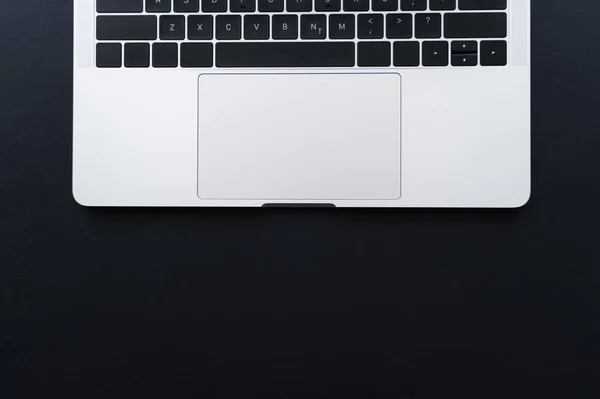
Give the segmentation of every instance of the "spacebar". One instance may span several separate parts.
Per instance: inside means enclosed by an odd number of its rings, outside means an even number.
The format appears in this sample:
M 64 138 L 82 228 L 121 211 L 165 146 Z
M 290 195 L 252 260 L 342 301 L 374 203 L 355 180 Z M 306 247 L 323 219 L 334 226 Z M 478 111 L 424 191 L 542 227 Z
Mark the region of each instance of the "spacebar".
M 216 44 L 216 67 L 351 67 L 355 65 L 355 46 L 353 42 L 280 42 L 252 43 L 246 42 L 226 43 L 222 42 Z

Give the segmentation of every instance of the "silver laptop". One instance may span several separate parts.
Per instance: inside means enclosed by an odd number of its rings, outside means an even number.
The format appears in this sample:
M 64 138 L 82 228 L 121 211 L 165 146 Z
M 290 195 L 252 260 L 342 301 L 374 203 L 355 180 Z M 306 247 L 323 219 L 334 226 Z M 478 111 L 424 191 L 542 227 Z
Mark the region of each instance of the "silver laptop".
M 530 194 L 530 0 L 74 0 L 74 103 L 73 194 L 78 203 L 89 206 L 246 206 L 429 207 L 519 207 L 526 203 Z

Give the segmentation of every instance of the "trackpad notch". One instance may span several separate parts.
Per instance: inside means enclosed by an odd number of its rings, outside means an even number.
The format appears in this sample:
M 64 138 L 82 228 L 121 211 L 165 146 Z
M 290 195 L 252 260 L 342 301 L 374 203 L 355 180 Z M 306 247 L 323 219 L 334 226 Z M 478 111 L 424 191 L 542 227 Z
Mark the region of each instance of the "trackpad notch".
M 371 74 L 318 74 L 202 74 L 198 80 L 198 195 L 201 199 L 274 200 L 391 200 L 400 198 L 401 154 L 401 77 L 393 73 Z

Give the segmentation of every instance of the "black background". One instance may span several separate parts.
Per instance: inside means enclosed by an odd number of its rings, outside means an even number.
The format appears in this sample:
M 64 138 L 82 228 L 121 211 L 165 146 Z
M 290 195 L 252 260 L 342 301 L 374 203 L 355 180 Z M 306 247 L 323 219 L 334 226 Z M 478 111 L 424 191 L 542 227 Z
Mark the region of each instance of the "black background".
M 528 206 L 516 211 L 247 209 L 86 209 L 76 204 L 71 197 L 72 1 L 0 0 L 0 398 L 186 397 L 203 398 L 526 398 L 539 397 L 596 398 L 600 396 L 600 263 L 598 254 L 600 113 L 599 109 L 600 3 L 594 0 L 533 0 L 532 120 L 533 194 Z

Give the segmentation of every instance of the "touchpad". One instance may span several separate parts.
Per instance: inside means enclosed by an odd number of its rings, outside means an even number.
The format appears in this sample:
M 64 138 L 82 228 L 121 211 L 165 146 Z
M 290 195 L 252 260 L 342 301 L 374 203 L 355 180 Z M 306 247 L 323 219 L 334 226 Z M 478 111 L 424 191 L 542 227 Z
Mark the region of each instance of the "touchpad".
M 204 74 L 199 77 L 198 130 L 198 196 L 203 199 L 319 200 L 396 199 L 400 198 L 401 154 L 401 80 L 399 74 L 384 73 L 380 74 Z

